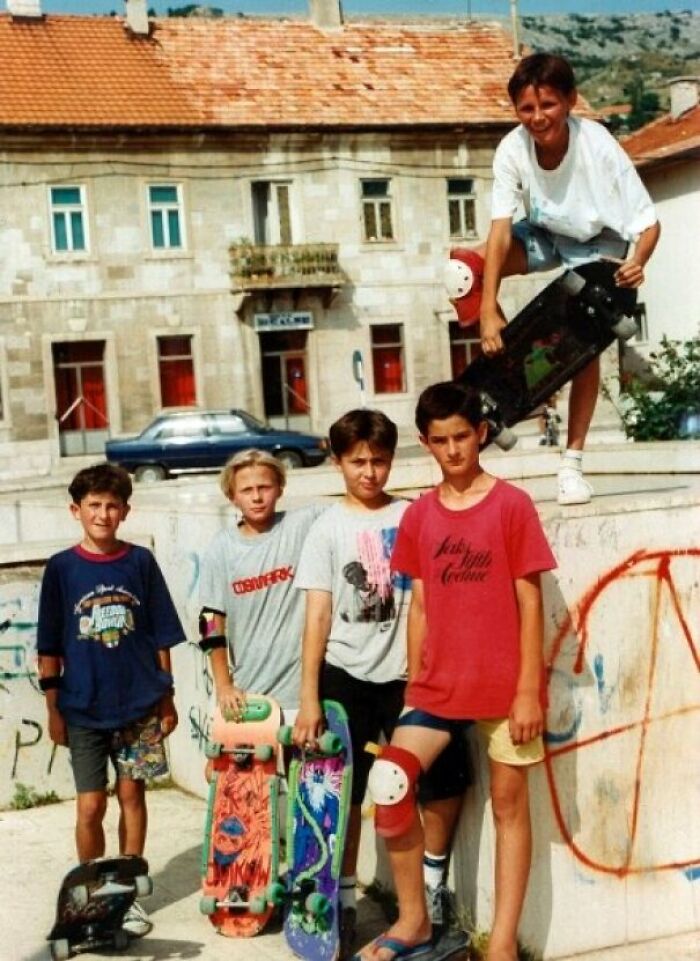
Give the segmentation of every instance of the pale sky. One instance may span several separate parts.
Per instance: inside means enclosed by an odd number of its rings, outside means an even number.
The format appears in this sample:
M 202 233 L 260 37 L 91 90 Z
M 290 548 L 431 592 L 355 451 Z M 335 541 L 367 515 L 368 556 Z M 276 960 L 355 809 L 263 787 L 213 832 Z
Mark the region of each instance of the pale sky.
M 467 15 L 470 11 L 475 14 L 505 16 L 509 15 L 509 0 L 343 0 L 343 10 L 348 15 L 419 15 L 423 13 L 433 15 Z M 686 10 L 700 11 L 700 0 L 518 0 L 519 15 L 563 13 L 597 14 L 628 13 L 652 13 L 665 10 L 677 11 Z M 305 14 L 308 9 L 307 0 L 202 0 L 207 5 L 219 7 L 227 13 L 242 13 L 265 15 Z M 124 8 L 123 0 L 41 0 L 43 12 L 80 13 L 122 13 Z M 187 0 L 148 0 L 148 6 L 154 8 L 161 15 L 169 8 L 183 6 Z M 0 0 L 0 8 L 5 4 Z

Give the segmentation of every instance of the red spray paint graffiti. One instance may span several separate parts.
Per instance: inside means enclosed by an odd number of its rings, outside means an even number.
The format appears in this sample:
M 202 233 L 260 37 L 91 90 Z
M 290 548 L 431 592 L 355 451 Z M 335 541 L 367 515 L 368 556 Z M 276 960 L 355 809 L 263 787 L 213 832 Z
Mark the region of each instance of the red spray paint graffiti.
M 700 851 L 679 851 L 686 842 L 692 845 L 692 835 L 678 823 L 680 800 L 664 792 L 664 774 L 656 759 L 662 754 L 666 771 L 683 761 L 683 750 L 696 758 L 700 732 L 700 638 L 691 631 L 691 603 L 697 615 L 700 549 L 636 552 L 597 581 L 558 630 L 549 656 L 551 705 L 548 713 L 545 766 L 557 825 L 576 858 L 591 869 L 621 877 L 655 871 L 689 868 L 700 862 Z M 672 814 L 660 810 L 659 799 L 667 799 Z M 697 812 L 686 810 L 686 825 Z M 678 737 L 680 718 L 684 726 L 683 737 Z M 663 850 L 666 837 L 672 851 Z M 590 785 L 595 772 L 599 783 Z M 614 664 L 609 671 L 605 657 Z M 665 831 L 654 830 L 661 823 Z

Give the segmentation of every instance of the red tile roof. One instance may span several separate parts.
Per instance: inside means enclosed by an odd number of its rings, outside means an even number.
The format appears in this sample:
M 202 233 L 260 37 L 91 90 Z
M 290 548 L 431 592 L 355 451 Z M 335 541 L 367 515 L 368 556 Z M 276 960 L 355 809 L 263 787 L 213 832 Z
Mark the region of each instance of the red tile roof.
M 700 157 L 700 106 L 696 106 L 675 119 L 668 115 L 653 121 L 637 131 L 621 139 L 621 144 L 638 168 L 686 156 Z
M 155 20 L 149 37 L 136 37 L 125 29 L 122 17 L 47 16 L 38 21 L 16 20 L 0 14 L 0 126 L 97 127 L 348 127 L 495 124 L 514 122 L 505 86 L 513 68 L 511 39 L 497 23 L 403 24 L 388 21 L 350 22 L 338 31 L 321 31 L 308 22 L 251 18 L 172 18 Z

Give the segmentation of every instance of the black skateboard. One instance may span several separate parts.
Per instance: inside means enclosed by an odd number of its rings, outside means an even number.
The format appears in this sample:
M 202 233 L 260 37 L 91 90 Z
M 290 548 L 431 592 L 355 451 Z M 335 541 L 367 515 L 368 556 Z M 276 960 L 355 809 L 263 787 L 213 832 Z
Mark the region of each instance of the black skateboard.
M 446 932 L 435 936 L 432 945 L 426 950 L 415 956 L 417 961 L 447 961 L 447 959 L 454 959 L 454 961 L 468 961 L 467 953 L 470 942 L 470 936 L 463 931 L 458 929 L 451 929 Z M 351 961 L 356 961 L 359 957 L 359 953 L 354 955 Z
M 447 959 L 454 959 L 454 961 L 462 961 L 462 958 L 467 959 L 467 950 L 470 943 L 470 936 L 461 930 L 452 929 L 440 935 L 436 940 L 431 951 L 422 958 L 422 961 L 447 961 Z
M 98 946 L 110 945 L 120 951 L 127 947 L 129 937 L 122 927 L 124 916 L 136 898 L 144 897 L 152 893 L 152 882 L 148 874 L 148 863 L 142 858 L 133 856 L 96 859 L 77 866 L 66 875 L 59 891 L 55 923 L 48 937 L 53 961 L 66 961 L 74 952 L 88 950 Z
M 483 410 L 489 429 L 485 446 L 493 442 L 506 451 L 516 443 L 516 437 L 508 428 L 530 416 L 558 390 L 617 338 L 627 340 L 637 331 L 633 315 L 636 303 L 636 290 L 616 286 L 614 276 L 619 264 L 611 261 L 596 261 L 565 271 L 529 302 L 501 332 L 504 345 L 503 353 L 490 357 L 480 355 L 457 380 L 480 390 L 483 401 Z

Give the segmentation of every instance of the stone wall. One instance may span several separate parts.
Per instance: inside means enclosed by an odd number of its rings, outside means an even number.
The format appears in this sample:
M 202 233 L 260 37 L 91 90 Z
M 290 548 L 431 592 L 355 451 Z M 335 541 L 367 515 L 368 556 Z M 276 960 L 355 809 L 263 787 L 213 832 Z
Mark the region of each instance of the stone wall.
M 698 506 L 696 495 L 679 490 L 610 501 L 602 497 L 589 506 L 562 511 L 546 503 L 540 509 L 560 567 L 545 578 L 546 654 L 550 671 L 545 763 L 531 773 L 534 844 L 533 870 L 521 928 L 522 939 L 549 959 L 609 945 L 640 941 L 697 927 L 700 916 L 700 826 L 697 819 L 700 730 L 700 656 L 698 652 L 700 553 L 691 533 Z M 68 544 L 75 536 L 74 524 L 57 495 L 37 495 L 18 504 L 0 503 L 0 529 L 22 531 L 22 553 L 5 548 L 1 584 L 2 666 L 0 712 L 0 804 L 7 805 L 19 780 L 38 790 L 55 789 L 62 797 L 71 794 L 64 750 L 54 756 L 43 729 L 43 703 L 37 691 L 31 650 L 39 568 L 27 565 L 49 529 Z M 204 748 L 209 734 L 212 680 L 207 660 L 196 647 L 197 588 L 202 554 L 212 535 L 230 518 L 215 494 L 209 489 L 171 485 L 137 491 L 124 534 L 149 536 L 188 630 L 188 643 L 177 648 L 174 657 L 180 726 L 169 742 L 175 783 L 204 797 Z M 481 746 L 473 740 L 478 778 L 468 793 L 454 848 L 452 875 L 458 899 L 484 929 L 492 911 L 493 834 L 489 808 L 486 763 Z M 386 867 L 368 815 L 365 819 L 360 876 L 365 883 L 377 874 L 386 881 Z

